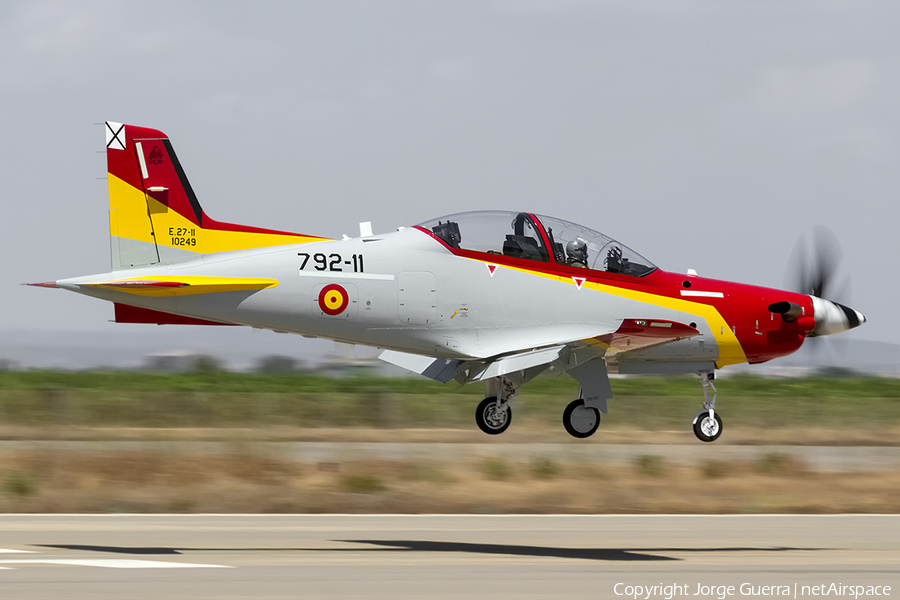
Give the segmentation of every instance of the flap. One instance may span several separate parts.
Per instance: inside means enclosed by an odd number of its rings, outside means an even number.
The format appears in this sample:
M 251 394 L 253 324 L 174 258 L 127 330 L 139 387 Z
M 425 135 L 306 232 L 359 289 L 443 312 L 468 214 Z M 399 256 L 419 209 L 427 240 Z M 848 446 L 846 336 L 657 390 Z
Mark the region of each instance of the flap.
M 548 348 L 519 353 L 499 358 L 490 362 L 482 372 L 470 377 L 470 381 L 477 381 L 491 378 L 543 365 L 547 365 L 558 359 L 565 345 L 559 345 Z
M 442 383 L 445 383 L 454 377 L 461 361 L 448 359 L 438 359 L 431 357 L 389 350 L 385 350 L 379 357 L 379 359 Z

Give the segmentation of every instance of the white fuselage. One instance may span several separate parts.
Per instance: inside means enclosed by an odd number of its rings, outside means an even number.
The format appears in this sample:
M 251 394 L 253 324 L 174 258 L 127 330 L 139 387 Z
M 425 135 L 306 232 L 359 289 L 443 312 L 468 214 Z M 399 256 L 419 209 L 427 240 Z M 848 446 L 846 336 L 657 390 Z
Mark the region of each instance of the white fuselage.
M 719 357 L 715 339 L 702 315 L 662 306 L 623 295 L 575 285 L 571 277 L 540 275 L 507 266 L 488 267 L 489 262 L 456 256 L 431 237 L 413 228 L 383 235 L 214 254 L 183 262 L 58 281 L 58 286 L 115 302 L 196 318 L 295 333 L 443 358 L 476 359 L 583 339 L 615 330 L 625 317 L 665 319 L 695 324 L 701 335 L 628 355 L 629 362 L 712 363 Z M 123 291 L 78 285 L 112 278 L 184 276 L 192 275 L 211 277 L 248 277 L 277 279 L 278 285 L 267 289 L 190 295 L 142 296 Z M 322 287 L 336 283 L 345 289 L 350 302 L 338 315 L 328 315 L 320 308 L 319 295 Z

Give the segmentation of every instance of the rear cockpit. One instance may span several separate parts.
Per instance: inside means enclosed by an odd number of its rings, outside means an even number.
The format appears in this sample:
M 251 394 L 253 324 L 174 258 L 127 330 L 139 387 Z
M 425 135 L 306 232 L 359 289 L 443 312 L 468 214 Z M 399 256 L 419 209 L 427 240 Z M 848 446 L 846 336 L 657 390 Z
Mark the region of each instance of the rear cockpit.
M 479 211 L 454 214 L 423 223 L 417 226 L 439 239 L 452 250 L 462 250 L 608 272 L 642 277 L 656 270 L 656 266 L 642 256 L 608 236 L 580 225 L 559 219 L 531 213 L 506 211 Z

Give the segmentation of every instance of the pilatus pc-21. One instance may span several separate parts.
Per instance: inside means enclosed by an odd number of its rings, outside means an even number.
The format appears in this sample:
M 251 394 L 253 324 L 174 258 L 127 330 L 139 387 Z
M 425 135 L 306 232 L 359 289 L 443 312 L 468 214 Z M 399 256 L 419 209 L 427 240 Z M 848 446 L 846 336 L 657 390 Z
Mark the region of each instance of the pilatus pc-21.
M 116 322 L 209 325 L 245 325 L 385 349 L 380 358 L 440 382 L 485 383 L 486 397 L 476 409 L 476 423 L 486 434 L 501 434 L 512 422 L 511 402 L 519 387 L 543 372 L 567 373 L 580 383 L 580 392 L 563 413 L 564 429 L 579 439 L 594 434 L 612 396 L 608 374 L 699 374 L 706 401 L 692 423 L 698 439 L 713 442 L 722 432 L 722 419 L 715 409 L 714 371 L 730 365 L 763 362 L 795 352 L 808 337 L 838 333 L 866 322 L 861 312 L 819 297 L 823 286 L 814 282 L 798 293 L 665 272 L 615 239 L 581 225 L 537 213 L 496 211 L 458 213 L 376 236 L 362 225 L 360 237 L 338 240 L 218 222 L 204 213 L 167 136 L 160 131 L 108 122 L 106 128 L 112 271 L 35 285 L 61 288 L 114 302 Z

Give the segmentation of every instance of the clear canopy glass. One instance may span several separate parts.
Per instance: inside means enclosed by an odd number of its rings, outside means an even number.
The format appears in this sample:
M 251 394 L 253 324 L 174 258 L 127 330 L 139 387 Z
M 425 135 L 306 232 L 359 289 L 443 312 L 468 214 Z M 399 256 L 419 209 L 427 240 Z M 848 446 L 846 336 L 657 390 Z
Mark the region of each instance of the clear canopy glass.
M 423 228 L 433 233 L 451 247 L 481 252 L 565 265 L 641 277 L 655 270 L 656 266 L 642 256 L 615 240 L 590 228 L 553 217 L 522 212 L 502 211 L 476 211 L 450 215 L 419 224 Z

